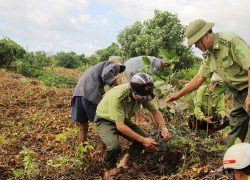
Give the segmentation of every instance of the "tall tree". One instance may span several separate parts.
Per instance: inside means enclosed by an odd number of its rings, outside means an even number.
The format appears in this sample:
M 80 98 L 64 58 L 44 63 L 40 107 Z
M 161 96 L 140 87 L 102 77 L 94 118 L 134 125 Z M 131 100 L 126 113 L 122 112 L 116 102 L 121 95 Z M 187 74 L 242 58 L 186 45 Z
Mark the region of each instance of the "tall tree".
M 176 14 L 171 14 L 170 12 L 164 11 L 155 10 L 153 18 L 145 21 L 142 23 L 136 22 L 131 26 L 125 28 L 118 36 L 118 41 L 121 46 L 122 51 L 125 58 L 135 57 L 136 56 L 144 55 L 159 56 L 159 49 L 164 49 L 170 51 L 175 50 L 178 57 L 181 63 L 177 63 L 179 68 L 187 68 L 191 66 L 195 60 L 193 57 L 192 52 L 187 49 L 183 44 L 185 37 L 185 26 L 182 25 Z M 187 64 L 187 67 L 183 66 Z
M 100 62 L 103 61 L 104 61 L 108 60 L 109 56 L 115 55 L 117 56 L 121 56 L 121 51 L 118 45 L 119 44 L 113 43 L 111 45 L 104 49 L 98 50 L 96 51 L 96 55 L 97 55 Z
M 138 55 L 139 48 L 140 48 L 138 43 L 139 43 L 141 31 L 144 29 L 144 26 L 138 21 L 131 25 L 133 26 L 127 27 L 118 35 L 118 41 L 121 46 L 121 48 L 123 55 L 125 58 L 134 57 Z

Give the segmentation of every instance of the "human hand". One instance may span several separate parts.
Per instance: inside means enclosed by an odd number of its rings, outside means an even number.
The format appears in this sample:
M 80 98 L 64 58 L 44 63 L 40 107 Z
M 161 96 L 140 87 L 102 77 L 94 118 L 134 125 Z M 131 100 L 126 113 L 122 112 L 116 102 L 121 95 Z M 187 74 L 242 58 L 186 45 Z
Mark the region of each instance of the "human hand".
M 144 138 L 141 142 L 145 147 L 150 149 L 154 151 L 159 151 L 159 148 L 156 147 L 157 143 L 155 140 L 156 139 L 149 138 L 145 137 L 147 138 Z
M 169 132 L 167 128 L 163 128 L 161 132 L 162 137 L 167 141 L 169 141 L 172 137 L 171 133 Z
M 212 118 L 213 118 L 211 115 L 210 117 L 206 117 L 202 119 L 203 121 L 208 123 L 209 124 L 213 123 L 212 122 Z
M 178 99 L 179 97 L 178 98 L 177 93 L 170 93 L 165 99 L 166 102 L 171 102 Z

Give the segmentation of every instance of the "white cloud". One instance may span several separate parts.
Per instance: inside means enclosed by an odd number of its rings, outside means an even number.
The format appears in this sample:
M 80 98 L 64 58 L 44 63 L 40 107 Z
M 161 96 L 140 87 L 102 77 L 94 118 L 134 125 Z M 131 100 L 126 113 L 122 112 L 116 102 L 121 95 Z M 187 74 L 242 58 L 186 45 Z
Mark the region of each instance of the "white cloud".
M 131 25 L 137 20 L 142 21 L 153 17 L 154 10 L 157 9 L 177 14 L 182 23 L 186 25 L 195 19 L 202 18 L 206 20 L 215 22 L 214 31 L 233 31 L 240 35 L 250 44 L 250 36 L 249 34 L 250 24 L 248 24 L 250 4 L 247 0 L 212 0 L 208 1 L 202 0 L 179 0 L 175 1 L 157 0 L 64 0 L 45 0 L 41 1 L 37 0 L 0 0 L 0 36 L 7 36 L 19 43 L 24 47 L 28 47 L 30 51 L 42 50 L 50 52 L 53 51 L 74 51 L 78 53 L 85 53 L 87 56 L 93 53 L 98 49 L 105 48 L 114 41 L 116 41 L 116 37 L 125 26 Z

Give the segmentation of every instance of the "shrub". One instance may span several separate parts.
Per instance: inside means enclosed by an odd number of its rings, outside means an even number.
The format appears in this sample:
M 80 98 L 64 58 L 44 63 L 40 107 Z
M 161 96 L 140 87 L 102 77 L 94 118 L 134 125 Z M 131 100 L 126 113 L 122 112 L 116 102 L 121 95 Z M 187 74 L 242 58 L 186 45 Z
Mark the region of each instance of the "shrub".
M 52 71 L 45 71 L 47 72 L 43 72 L 39 77 L 38 75 L 38 79 L 45 83 L 48 86 L 60 88 L 73 88 L 77 83 L 77 79 L 75 77 L 71 76 L 65 76 Z
M 0 67 L 3 68 L 11 69 L 13 64 L 17 59 L 22 59 L 26 52 L 20 45 L 8 38 L 4 38 L 0 40 Z
M 62 52 L 57 53 L 54 57 L 55 59 L 58 63 L 57 65 L 65 68 L 77 68 L 81 63 L 82 62 L 80 56 L 79 57 L 76 53 L 72 52 L 68 53 Z
M 198 70 L 199 69 L 195 67 L 191 67 L 193 68 L 183 69 L 177 72 L 176 73 L 174 77 L 174 79 L 179 80 L 190 80 L 197 74 Z

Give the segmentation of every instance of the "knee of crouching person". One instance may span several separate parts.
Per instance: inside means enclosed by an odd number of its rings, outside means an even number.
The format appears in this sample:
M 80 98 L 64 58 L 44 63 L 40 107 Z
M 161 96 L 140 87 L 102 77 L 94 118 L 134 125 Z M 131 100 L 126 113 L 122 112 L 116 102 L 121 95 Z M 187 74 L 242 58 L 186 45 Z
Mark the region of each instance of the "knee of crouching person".
M 117 153 L 120 153 L 121 151 L 121 147 L 119 142 L 112 142 L 112 144 L 111 144 L 107 147 L 107 151 L 113 151 Z

